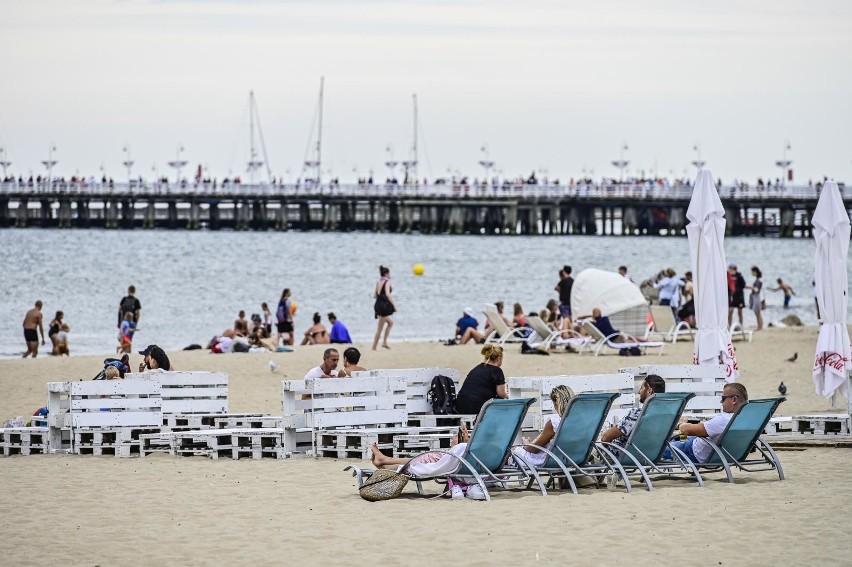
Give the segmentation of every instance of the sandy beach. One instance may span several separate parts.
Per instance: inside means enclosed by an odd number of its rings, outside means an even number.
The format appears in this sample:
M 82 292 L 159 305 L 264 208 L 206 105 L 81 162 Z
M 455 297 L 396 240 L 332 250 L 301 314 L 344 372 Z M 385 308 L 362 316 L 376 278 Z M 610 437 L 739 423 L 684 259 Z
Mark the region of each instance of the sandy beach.
M 653 493 L 585 489 L 578 495 L 558 491 L 543 498 L 535 492 L 498 492 L 491 503 L 419 499 L 410 486 L 403 497 L 391 502 L 367 503 L 356 494 L 354 479 L 342 471 L 348 461 L 308 459 L 240 461 L 154 456 L 146 459 L 57 455 L 1 458 L 0 537 L 4 543 L 5 565 L 24 565 L 56 561 L 72 565 L 338 564 L 406 563 L 420 565 L 450 562 L 473 565 L 552 563 L 589 564 L 683 562 L 700 565 L 841 564 L 852 550 L 842 519 L 852 513 L 852 489 L 847 482 L 852 454 L 848 449 L 812 448 L 779 453 L 788 479 L 779 483 L 773 473 L 739 474 L 733 486 L 712 475 L 704 489 L 684 480 L 659 480 Z M 788 401 L 779 408 L 782 415 L 831 411 L 830 402 L 815 395 L 810 373 L 817 330 L 813 327 L 762 330 L 751 343 L 735 343 L 743 381 L 753 398 L 775 396 L 781 379 L 789 386 Z M 204 351 L 169 353 L 175 367 L 182 370 L 218 370 L 230 373 L 230 411 L 280 413 L 280 380 L 300 377 L 320 361 L 323 347 L 311 345 L 291 353 L 211 355 Z M 46 381 L 90 379 L 100 370 L 103 355 L 29 360 L 0 360 L 0 419 L 28 414 L 46 403 Z M 632 358 L 567 354 L 527 356 L 510 347 L 503 364 L 506 376 L 606 373 L 637 364 L 683 364 L 691 362 L 692 343 L 680 342 L 657 355 Z M 360 344 L 366 368 L 454 367 L 466 372 L 481 359 L 476 345 L 447 347 L 437 343 L 392 343 L 392 350 L 372 351 Z M 281 365 L 276 373 L 269 371 L 269 358 Z M 797 362 L 786 362 L 796 352 Z

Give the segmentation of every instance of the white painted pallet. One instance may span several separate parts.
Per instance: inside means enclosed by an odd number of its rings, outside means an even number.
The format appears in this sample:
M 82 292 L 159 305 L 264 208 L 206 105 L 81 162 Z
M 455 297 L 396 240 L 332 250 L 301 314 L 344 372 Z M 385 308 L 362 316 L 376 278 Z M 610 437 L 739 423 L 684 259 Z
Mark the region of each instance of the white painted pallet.
M 271 416 L 267 415 L 255 416 L 236 416 L 230 415 L 223 417 L 218 417 L 214 419 L 215 428 L 222 429 L 236 429 L 257 428 L 262 429 L 277 428 L 281 428 L 282 416 Z
M 0 428 L 0 452 L 3 456 L 44 454 L 48 452 L 48 445 L 49 429 L 45 427 L 22 427 L 20 428 Z
M 374 442 L 381 449 L 387 449 L 392 451 L 396 445 L 396 436 L 405 435 L 446 434 L 453 435 L 457 429 L 453 427 L 420 428 L 402 427 L 383 427 L 379 428 L 340 428 L 328 430 L 317 430 L 316 435 L 316 457 L 369 459 L 371 455 L 371 447 Z
M 685 412 L 694 414 L 703 413 L 713 415 L 721 412 L 721 397 L 724 387 L 727 382 L 727 371 L 725 365 L 642 365 L 640 366 L 620 369 L 619 372 L 633 374 L 637 389 L 646 376 L 654 374 L 658 375 L 666 381 L 666 392 L 675 392 L 679 393 L 688 392 L 696 395 L 688 401 Z
M 172 371 L 162 372 L 128 373 L 125 378 L 158 381 L 161 385 L 162 411 L 167 414 L 209 413 L 228 413 L 229 378 L 228 373 L 203 371 Z
M 200 455 L 206 456 L 215 460 L 221 457 L 231 457 L 232 443 L 232 430 L 208 429 L 170 433 L 171 455 L 188 456 Z
M 139 452 L 141 458 L 153 453 L 171 453 L 171 432 L 160 432 L 158 433 L 143 434 L 139 436 Z
M 255 459 L 268 458 L 284 458 L 283 449 L 283 429 L 279 428 L 234 429 L 232 435 L 232 458 L 237 459 L 244 457 Z
M 394 444 L 393 453 L 395 457 L 411 457 L 421 453 L 437 450 L 447 450 L 451 447 L 451 443 L 454 433 L 432 433 L 430 434 L 412 434 L 398 435 L 394 437 Z
M 793 434 L 799 433 L 805 435 L 849 435 L 850 429 L 849 416 L 845 414 L 813 414 L 811 415 L 794 415 L 791 419 L 791 427 Z

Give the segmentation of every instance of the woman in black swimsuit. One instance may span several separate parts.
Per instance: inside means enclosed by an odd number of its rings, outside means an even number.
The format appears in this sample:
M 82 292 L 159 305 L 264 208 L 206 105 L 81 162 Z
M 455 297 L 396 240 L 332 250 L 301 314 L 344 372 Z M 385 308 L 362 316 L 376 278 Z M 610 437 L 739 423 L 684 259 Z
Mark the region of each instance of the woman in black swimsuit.
M 58 334 L 63 323 L 64 312 L 60 311 L 57 311 L 55 317 L 49 324 L 49 328 L 48 335 L 52 343 L 52 355 L 58 355 L 59 345 Z
M 382 345 L 383 348 L 390 349 L 388 342 L 388 337 L 391 329 L 394 323 L 392 316 L 397 310 L 390 282 L 390 272 L 389 268 L 382 265 L 379 268 L 380 278 L 375 287 L 374 296 L 376 300 L 374 307 L 375 318 L 378 320 L 377 327 L 372 348 L 375 352 L 384 329 L 384 335 Z

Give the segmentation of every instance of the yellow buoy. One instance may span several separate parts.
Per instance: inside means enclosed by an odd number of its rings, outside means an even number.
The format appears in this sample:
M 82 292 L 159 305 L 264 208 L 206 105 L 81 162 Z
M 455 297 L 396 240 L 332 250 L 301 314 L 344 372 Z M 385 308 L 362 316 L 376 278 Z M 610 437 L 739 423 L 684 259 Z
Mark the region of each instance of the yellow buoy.
M 414 265 L 412 270 L 414 275 L 418 276 L 422 276 L 424 274 L 425 270 L 424 266 L 423 265 L 418 263 Z
M 291 300 L 290 311 L 291 315 L 295 315 L 297 311 L 298 307 L 298 303 L 294 300 Z

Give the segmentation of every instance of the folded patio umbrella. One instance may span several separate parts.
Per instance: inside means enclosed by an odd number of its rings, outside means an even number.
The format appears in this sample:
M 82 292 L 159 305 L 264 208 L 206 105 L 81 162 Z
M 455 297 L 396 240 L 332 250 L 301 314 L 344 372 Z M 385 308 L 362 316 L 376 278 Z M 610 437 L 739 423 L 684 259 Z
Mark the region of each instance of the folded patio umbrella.
M 686 215 L 689 222 L 687 228 L 694 284 L 695 312 L 698 329 L 695 337 L 693 363 L 698 364 L 725 364 L 728 382 L 737 381 L 739 373 L 727 323 L 728 307 L 727 264 L 724 248 L 724 239 L 726 223 L 724 210 L 710 171 L 701 169 L 698 174 Z
M 850 236 L 850 220 L 838 187 L 834 181 L 828 181 L 823 187 L 812 220 L 814 237 L 816 242 L 815 267 L 815 292 L 822 320 L 818 337 L 813 372 L 816 394 L 830 398 L 836 391 L 847 393 L 847 374 L 851 367 L 852 350 L 846 322 L 848 301 L 847 259 Z

